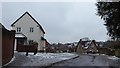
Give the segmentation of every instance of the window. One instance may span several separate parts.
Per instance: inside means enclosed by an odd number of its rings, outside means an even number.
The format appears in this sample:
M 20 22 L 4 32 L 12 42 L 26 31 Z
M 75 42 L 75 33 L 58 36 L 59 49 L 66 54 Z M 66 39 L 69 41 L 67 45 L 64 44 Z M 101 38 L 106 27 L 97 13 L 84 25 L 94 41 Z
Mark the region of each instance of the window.
M 30 27 L 30 32 L 33 32 L 34 30 L 34 28 L 32 27 Z
M 33 40 L 29 40 L 29 44 L 32 45 L 33 44 Z
M 21 27 L 17 27 L 17 32 L 21 32 Z

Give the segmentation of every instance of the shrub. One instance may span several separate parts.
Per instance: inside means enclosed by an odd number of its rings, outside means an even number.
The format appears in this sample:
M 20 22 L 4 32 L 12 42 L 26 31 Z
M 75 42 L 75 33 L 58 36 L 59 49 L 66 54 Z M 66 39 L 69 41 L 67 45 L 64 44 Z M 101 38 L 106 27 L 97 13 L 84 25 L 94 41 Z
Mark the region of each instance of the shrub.
M 109 42 L 105 42 L 104 44 L 105 46 L 104 47 L 115 49 L 120 49 L 120 41 L 113 41 Z
M 119 57 L 120 59 L 120 49 L 116 49 L 115 52 L 115 56 Z
M 38 43 L 37 42 L 33 42 L 33 45 L 38 45 Z

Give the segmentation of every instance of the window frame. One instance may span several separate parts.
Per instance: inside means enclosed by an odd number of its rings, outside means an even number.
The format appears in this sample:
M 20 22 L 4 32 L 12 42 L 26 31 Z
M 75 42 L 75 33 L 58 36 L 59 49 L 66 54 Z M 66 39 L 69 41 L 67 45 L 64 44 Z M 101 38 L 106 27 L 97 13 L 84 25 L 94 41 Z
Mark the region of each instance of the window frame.
M 34 32 L 34 27 L 30 27 L 30 32 Z
M 20 28 L 22 27 L 17 27 L 17 28 L 16 32 L 20 33 L 22 29 Z

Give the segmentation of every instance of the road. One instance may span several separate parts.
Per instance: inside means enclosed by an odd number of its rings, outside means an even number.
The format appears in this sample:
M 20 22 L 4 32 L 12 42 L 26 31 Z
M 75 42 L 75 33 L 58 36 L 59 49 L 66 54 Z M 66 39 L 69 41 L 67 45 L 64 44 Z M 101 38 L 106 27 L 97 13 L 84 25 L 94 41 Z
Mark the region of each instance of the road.
M 120 68 L 120 59 L 116 57 L 112 56 L 103 55 L 93 54 L 80 54 L 79 57 L 73 59 L 62 61 L 55 63 L 54 62 L 58 61 L 59 58 L 61 61 L 61 57 L 63 59 L 70 57 L 68 56 L 73 56 L 70 54 L 65 54 L 67 53 L 59 54 L 49 54 L 45 53 L 45 54 L 40 53 L 40 54 L 34 56 L 34 55 L 29 54 L 29 56 L 26 56 L 22 53 L 17 53 L 15 54 L 16 58 L 11 63 L 6 66 L 10 66 L 9 67 L 11 66 L 15 68 L 15 66 L 22 67 L 20 68 L 24 67 L 27 68 L 25 67 L 30 68 L 41 68 L 39 67 L 45 68 L 43 67 L 48 68 L 55 68 L 56 66 L 62 68 L 66 68 L 66 66 L 70 68 L 77 68 L 75 67 L 82 68 L 102 68 L 100 67 L 105 68 L 116 68 L 116 67 L 112 67 L 114 66 L 118 66 L 117 67 L 118 68 Z
M 66 61 L 65 61 L 58 63 L 52 65 L 51 67 L 56 66 L 70 66 L 71 67 L 76 66 L 77 67 L 81 66 L 85 67 L 83 66 L 89 67 L 89 68 L 94 66 L 96 68 L 97 67 L 98 68 L 103 67 L 101 68 L 105 67 L 103 68 L 109 68 L 109 67 L 112 68 L 114 66 L 116 66 L 115 63 L 116 65 L 116 61 L 114 60 L 108 59 L 108 57 L 104 55 L 91 55 L 93 54 L 89 55 L 85 54 L 83 55 L 79 55 L 79 57 L 77 58 Z M 111 67 L 110 67 L 110 66 L 111 66 Z

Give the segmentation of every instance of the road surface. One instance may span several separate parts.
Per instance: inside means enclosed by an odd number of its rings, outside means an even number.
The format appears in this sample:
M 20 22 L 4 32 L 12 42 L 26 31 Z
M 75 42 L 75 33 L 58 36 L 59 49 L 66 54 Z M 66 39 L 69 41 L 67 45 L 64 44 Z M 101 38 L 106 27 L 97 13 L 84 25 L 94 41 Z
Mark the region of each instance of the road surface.
M 78 67 L 82 66 L 80 67 L 84 67 L 85 66 L 90 68 L 91 66 L 93 68 L 93 66 L 96 68 L 97 67 L 98 68 L 102 68 L 100 67 L 105 68 L 113 68 L 113 66 L 115 66 L 119 68 L 118 65 L 119 63 L 120 65 L 119 61 L 118 63 L 117 60 L 114 60 L 108 59 L 108 56 L 102 55 L 96 55 L 90 54 L 92 55 L 83 54 L 85 55 L 79 55 L 79 57 L 77 58 L 66 61 L 65 61 L 51 65 L 51 67 L 58 66 L 65 66 L 63 67 L 67 66 L 74 67 L 74 66 Z

